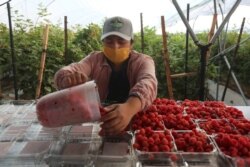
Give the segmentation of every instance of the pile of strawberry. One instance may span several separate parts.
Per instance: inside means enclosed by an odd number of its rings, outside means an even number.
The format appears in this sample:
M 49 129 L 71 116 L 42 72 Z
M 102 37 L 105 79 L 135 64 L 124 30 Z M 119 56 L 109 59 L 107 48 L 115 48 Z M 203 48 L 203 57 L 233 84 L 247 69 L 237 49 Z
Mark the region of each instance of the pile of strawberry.
M 218 117 L 216 113 L 216 110 L 210 107 L 203 106 L 200 106 L 196 107 L 190 107 L 186 108 L 185 112 L 186 110 L 186 112 L 191 118 L 196 119 L 217 119 Z
M 242 112 L 236 108 L 232 107 L 226 107 L 224 111 L 224 112 L 228 114 L 228 117 L 227 118 L 242 119 L 244 118 L 244 116 Z
M 163 98 L 156 98 L 153 103 L 155 105 L 176 105 L 177 103 L 175 100 Z
M 174 105 L 158 105 L 157 107 L 156 105 L 157 111 L 158 113 L 162 115 L 171 114 L 183 114 L 184 108 L 182 106 Z
M 182 114 L 174 114 L 170 113 L 172 114 L 167 114 L 162 116 L 164 124 L 167 129 L 180 130 L 191 130 L 196 128 L 196 125 L 195 124 L 189 116 L 185 116 Z
M 231 134 L 235 134 L 239 133 L 227 120 L 223 119 L 209 119 L 205 121 L 199 121 L 198 123 L 200 128 L 206 131 L 207 134 L 212 135 L 210 134 L 224 133 Z
M 173 143 L 172 138 L 169 132 L 170 131 L 164 130 L 166 131 L 154 131 L 149 127 L 145 128 L 142 128 L 136 132 L 135 137 L 135 141 L 133 145 L 133 147 L 137 150 L 143 151 L 146 152 L 170 152 L 173 148 Z
M 179 151 L 190 152 L 209 152 L 213 151 L 213 147 L 214 148 L 208 137 L 203 133 L 196 130 L 194 130 L 187 132 L 183 132 L 173 131 L 172 134 L 174 138 L 176 146 Z
M 242 112 L 235 108 L 226 106 L 223 102 L 215 101 L 209 101 L 201 102 L 197 100 L 191 100 L 185 99 L 184 101 L 180 102 L 163 98 L 157 98 L 147 110 L 137 113 L 132 122 L 132 130 L 136 131 L 135 136 L 135 140 L 133 147 L 138 150 L 148 152 L 164 152 L 173 151 L 172 143 L 175 143 L 179 151 L 190 152 L 212 152 L 214 149 L 213 145 L 206 134 L 196 130 L 197 126 L 194 122 L 198 123 L 200 128 L 205 130 L 207 134 L 213 134 L 217 135 L 214 141 L 216 142 L 221 151 L 230 156 L 237 157 L 250 158 L 250 141 L 245 135 L 249 135 L 250 131 L 250 121 L 246 120 Z M 171 139 L 168 130 L 172 129 L 172 135 L 175 139 Z M 161 131 L 154 131 L 159 130 Z
M 144 112 L 140 112 L 134 116 L 132 124 L 132 130 L 134 130 L 134 131 L 142 128 L 146 128 L 149 127 L 153 129 L 154 130 L 164 130 L 164 126 L 162 118 L 163 117 L 156 112 L 152 112 L 151 110 L 148 110 Z
M 230 156 L 235 157 L 250 157 L 250 138 L 246 136 L 230 134 L 220 133 L 215 138 L 215 140 L 218 146 L 223 153 Z
M 203 105 L 207 107 L 218 108 L 224 108 L 227 106 L 221 101 L 205 101 L 204 100 Z
M 202 102 L 201 102 L 197 100 L 193 100 L 185 99 L 186 100 L 182 101 L 181 105 L 185 107 L 195 107 L 202 106 Z
M 245 135 L 249 135 L 250 133 L 250 121 L 246 119 L 238 119 L 240 120 L 236 119 L 229 119 L 229 121 L 237 130 L 240 134 Z

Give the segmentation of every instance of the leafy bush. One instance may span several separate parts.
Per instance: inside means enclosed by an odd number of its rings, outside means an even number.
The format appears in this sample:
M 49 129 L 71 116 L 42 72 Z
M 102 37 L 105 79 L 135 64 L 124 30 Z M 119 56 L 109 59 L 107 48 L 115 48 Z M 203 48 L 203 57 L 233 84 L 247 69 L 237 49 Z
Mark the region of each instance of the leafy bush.
M 102 42 L 100 41 L 101 31 L 101 27 L 96 24 L 90 24 L 85 27 L 74 27 L 68 30 L 68 48 L 65 58 L 64 43 L 64 31 L 60 25 L 54 25 L 50 24 L 49 33 L 48 47 L 45 68 L 41 91 L 42 95 L 55 91 L 53 84 L 53 77 L 56 71 L 61 67 L 80 60 L 92 51 L 102 49 Z M 40 59 L 42 52 L 42 40 L 44 23 L 49 23 L 49 20 L 43 19 L 41 23 L 35 24 L 28 20 L 24 20 L 22 16 L 15 12 L 13 22 L 15 23 L 14 36 L 18 89 L 24 91 L 23 99 L 34 99 L 37 83 L 37 79 L 40 63 Z M 162 36 L 157 34 L 155 27 L 144 27 L 144 53 L 151 56 L 155 60 L 157 78 L 159 82 L 158 89 L 158 97 L 168 97 L 165 67 L 162 54 Z M 177 33 L 175 34 L 168 34 L 168 48 L 170 59 L 170 64 L 171 74 L 183 73 L 185 64 L 185 33 Z M 250 75 L 248 71 L 250 71 L 250 46 L 248 41 L 240 46 L 237 56 L 233 58 L 233 51 L 226 54 L 233 66 L 235 72 L 238 78 L 245 88 L 250 84 Z M 197 82 L 198 78 L 198 72 L 200 60 L 200 50 L 190 38 L 189 44 L 188 67 L 188 72 L 197 72 L 196 76 L 187 77 L 187 97 L 190 99 L 198 99 L 197 95 L 199 86 Z M 11 57 L 9 45 L 9 30 L 5 24 L 0 23 L 0 78 L 4 78 L 4 74 L 10 74 L 10 81 L 13 77 L 12 72 Z M 206 78 L 215 79 L 218 75 L 218 69 L 221 68 L 223 74 L 227 74 L 228 70 L 224 62 L 220 63 L 217 58 L 216 61 L 210 63 L 207 67 Z M 184 86 L 185 78 L 172 79 L 175 99 L 180 100 L 184 100 Z M 235 44 L 239 33 L 233 31 L 227 34 L 226 48 Z M 140 33 L 135 33 L 134 49 L 141 52 L 141 37 Z M 217 43 L 211 47 L 211 56 L 217 55 L 219 48 Z M 203 32 L 197 35 L 202 41 L 206 41 L 207 37 L 207 33 Z M 40 6 L 40 17 L 42 18 L 48 15 L 42 6 Z M 242 39 L 249 37 L 249 33 L 244 33 Z

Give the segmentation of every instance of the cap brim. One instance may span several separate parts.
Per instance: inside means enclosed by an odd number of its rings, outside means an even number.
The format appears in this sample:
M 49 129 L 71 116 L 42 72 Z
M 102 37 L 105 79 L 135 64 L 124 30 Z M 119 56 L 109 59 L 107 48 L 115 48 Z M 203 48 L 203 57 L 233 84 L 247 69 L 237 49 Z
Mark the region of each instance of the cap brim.
M 101 40 L 102 40 L 107 37 L 113 35 L 119 36 L 120 37 L 128 41 L 132 40 L 130 39 L 132 38 L 119 32 L 113 31 L 114 32 L 109 32 L 104 34 L 101 36 Z

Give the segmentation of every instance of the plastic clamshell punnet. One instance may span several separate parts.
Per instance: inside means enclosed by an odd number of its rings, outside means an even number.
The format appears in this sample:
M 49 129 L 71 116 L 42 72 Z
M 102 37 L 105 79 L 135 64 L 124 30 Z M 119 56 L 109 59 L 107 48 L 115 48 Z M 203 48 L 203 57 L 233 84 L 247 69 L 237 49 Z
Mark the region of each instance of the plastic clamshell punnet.
M 55 145 L 54 144 L 50 151 L 44 158 L 44 161 L 50 166 L 82 166 L 83 164 L 87 166 L 93 164 L 92 156 L 91 156 L 93 152 L 97 153 L 98 152 L 93 150 L 93 139 L 92 141 L 90 137 L 88 141 L 87 138 L 80 138 L 76 139 L 69 138 L 57 141 Z
M 38 166 L 43 164 L 43 157 L 48 153 L 53 142 L 51 141 L 42 140 L 38 141 L 19 141 L 13 142 L 12 141 L 11 146 L 6 153 L 5 152 L 4 158 L 0 158 L 1 164 L 1 165 L 6 166 Z
M 174 138 L 175 143 L 177 150 L 178 153 L 183 157 L 184 161 L 188 163 L 189 166 L 209 167 L 217 167 L 218 165 L 217 154 L 217 150 L 210 136 L 209 136 L 205 133 L 203 131 L 195 130 L 197 133 L 200 133 L 204 135 L 206 142 L 206 144 L 211 146 L 211 150 L 209 151 L 201 151 L 193 150 L 192 152 L 190 151 L 185 151 L 179 148 L 177 139 L 173 133 L 178 134 L 183 134 L 190 133 L 193 131 L 191 130 L 174 130 L 173 132 L 172 130 L 172 135 Z M 188 147 L 188 144 L 191 144 L 190 141 L 187 143 L 185 143 L 185 147 Z M 200 139 L 197 139 L 197 143 L 198 141 Z M 204 145 L 203 147 L 205 147 Z M 190 137 L 189 138 L 190 140 Z
M 188 166 L 186 162 L 184 160 L 181 154 L 177 152 L 176 146 L 175 146 L 173 138 L 170 132 L 170 130 L 163 130 L 165 131 L 158 130 L 160 131 L 155 131 L 152 133 L 163 133 L 167 131 L 171 137 L 171 150 L 167 152 L 160 152 L 142 151 L 135 148 L 131 149 L 133 150 L 133 153 L 137 162 L 137 165 L 142 166 L 162 166 L 171 167 L 173 166 L 184 167 Z M 136 134 L 140 131 L 135 131 L 134 136 L 132 142 L 132 147 L 136 141 Z
M 225 138 L 221 136 L 223 134 L 217 134 L 212 137 L 212 139 L 214 143 L 217 148 L 219 153 L 218 158 L 221 158 L 219 159 L 223 160 L 223 164 L 219 165 L 225 167 L 231 166 L 234 167 L 246 167 L 250 166 L 250 159 L 249 155 L 245 155 L 244 157 L 238 156 L 232 156 L 228 155 L 223 151 L 229 151 L 227 150 L 222 151 L 220 147 L 221 147 L 219 143 L 217 143 L 216 139 L 220 139 Z M 247 139 L 247 143 L 246 141 L 242 141 L 240 142 L 244 145 L 248 145 L 249 147 L 250 138 L 248 135 L 232 134 L 224 134 L 228 136 L 226 137 L 234 140 L 239 137 Z M 242 146 L 238 146 L 238 148 L 243 148 L 247 150 L 249 150 L 249 148 Z M 229 145 L 229 143 L 227 147 L 228 149 L 232 149 L 233 147 L 233 145 Z M 227 142 L 223 139 L 223 143 L 225 143 L 226 145 Z M 243 153 L 241 150 L 240 152 L 243 154 Z M 235 145 L 234 146 L 235 148 Z
M 76 124 L 87 122 L 94 122 L 99 120 L 101 116 L 99 111 L 100 101 L 96 83 L 94 81 L 90 81 L 83 84 L 75 86 L 46 95 L 39 99 L 37 103 L 36 108 L 38 119 L 43 126 L 48 127 L 57 127 Z
M 13 124 L 11 125 L 10 125 L 3 129 L 2 133 L 0 135 L 0 141 L 9 141 L 22 140 L 24 136 L 24 135 L 29 127 L 30 127 L 30 124 Z
M 131 151 L 132 133 L 130 132 L 123 132 L 125 133 L 115 136 L 105 136 L 102 138 L 102 142 L 99 148 L 99 150 L 94 165 L 97 167 L 107 167 L 114 166 L 125 167 L 129 167 L 133 166 L 134 163 L 132 157 Z
M 58 140 L 60 137 L 62 133 L 62 127 L 52 128 L 48 128 L 44 127 L 41 125 L 37 123 L 33 123 L 27 130 L 25 134 L 24 135 L 24 140 Z

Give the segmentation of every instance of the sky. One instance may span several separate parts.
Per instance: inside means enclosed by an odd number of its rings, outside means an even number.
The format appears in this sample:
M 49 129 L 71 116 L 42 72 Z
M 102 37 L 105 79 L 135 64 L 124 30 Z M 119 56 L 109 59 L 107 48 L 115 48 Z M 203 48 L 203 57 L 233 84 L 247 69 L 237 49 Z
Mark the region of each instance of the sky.
M 143 19 L 143 26 L 155 27 L 159 33 L 161 30 L 161 16 L 165 16 L 166 31 L 171 32 L 184 32 L 186 29 L 182 21 L 178 15 L 177 11 L 171 0 L 123 0 L 10 0 L 10 6 L 12 7 L 12 11 L 17 10 L 26 18 L 30 19 L 35 23 L 41 21 L 37 14 L 38 4 L 42 3 L 45 6 L 47 6 L 48 12 L 52 14 L 47 18 L 54 23 L 60 23 L 63 27 L 63 20 L 66 15 L 68 19 L 68 27 L 78 24 L 85 26 L 91 23 L 102 24 L 105 18 L 115 16 L 120 16 L 125 17 L 131 20 L 134 28 L 134 32 L 140 32 L 140 13 L 142 13 Z M 241 28 L 240 27 L 243 17 L 246 17 L 246 22 L 245 26 L 250 30 L 250 16 L 249 12 L 250 6 L 244 6 L 240 5 L 236 10 L 232 16 L 229 23 L 231 27 Z M 208 16 L 195 16 L 193 20 L 190 21 L 190 25 L 193 29 L 195 31 L 209 30 L 212 22 L 212 15 L 213 9 L 211 9 L 211 14 Z M 176 0 L 183 11 L 189 2 L 191 8 L 195 5 L 208 0 Z M 6 5 L 0 6 L 0 22 L 7 23 L 8 19 Z M 173 22 L 169 23 L 170 19 L 177 15 L 177 19 Z M 6 1 L 8 0 L 0 0 L 0 5 Z M 233 0 L 226 0 L 229 1 Z

